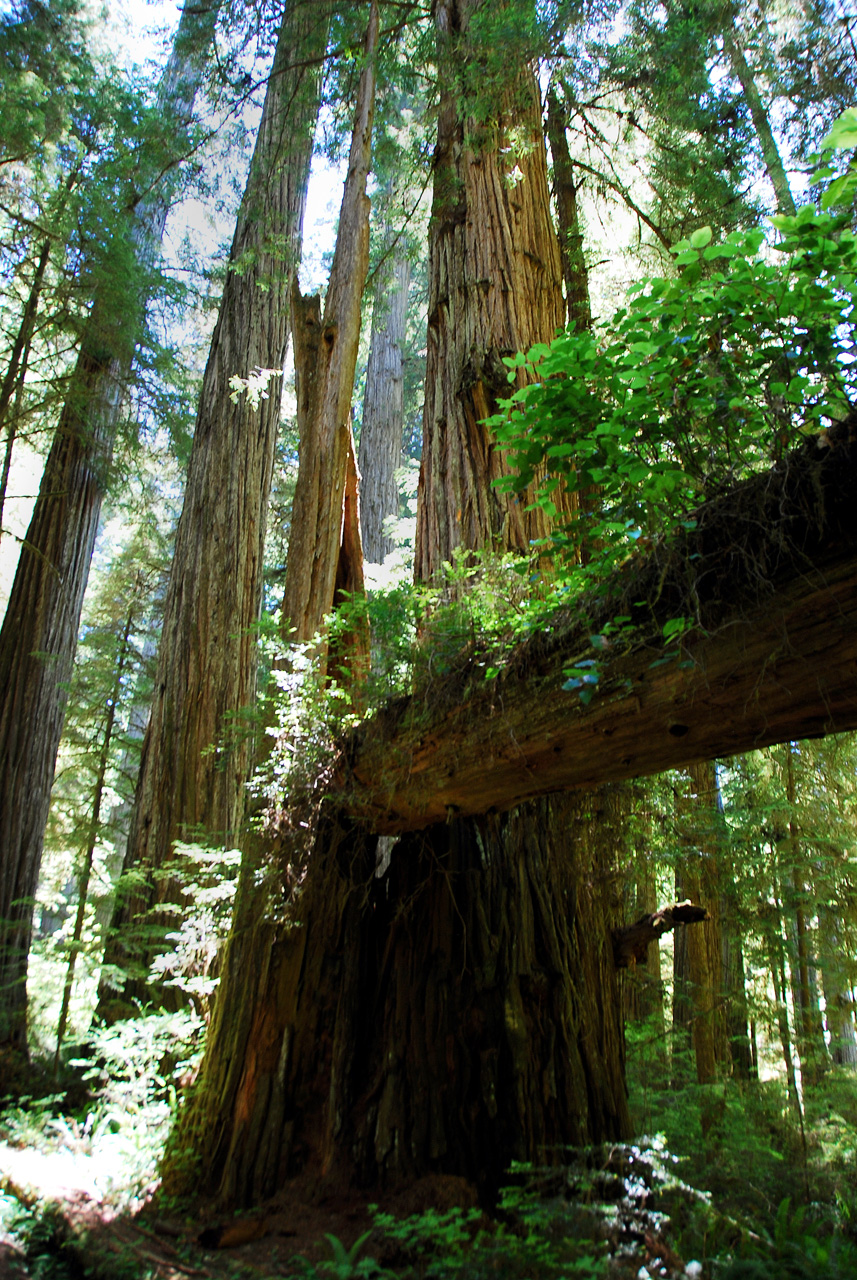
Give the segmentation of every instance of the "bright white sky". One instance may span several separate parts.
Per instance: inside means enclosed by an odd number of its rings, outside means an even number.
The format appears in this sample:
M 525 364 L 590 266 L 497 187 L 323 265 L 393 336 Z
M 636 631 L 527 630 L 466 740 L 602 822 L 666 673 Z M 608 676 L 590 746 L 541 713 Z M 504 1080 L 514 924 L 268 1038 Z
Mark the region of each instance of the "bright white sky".
M 130 68 L 150 69 L 153 80 L 164 63 L 182 5 L 175 0 L 109 0 L 108 21 L 110 50 L 119 62 Z M 300 276 L 302 290 L 306 293 L 324 289 L 327 277 L 323 256 L 333 248 L 344 175 L 317 160 L 311 174 L 305 220 L 304 253 Z M 17 563 L 20 541 L 26 533 L 39 483 L 42 464 L 40 457 L 21 445 L 15 451 L 8 498 L 3 515 L 4 536 L 0 540 L 0 611 L 5 607 Z M 212 207 L 191 199 L 175 210 L 168 224 L 165 248 L 169 257 L 171 245 L 174 255 L 187 232 L 200 252 L 210 251 L 212 246 L 228 241 L 232 229 L 223 218 L 218 219 Z

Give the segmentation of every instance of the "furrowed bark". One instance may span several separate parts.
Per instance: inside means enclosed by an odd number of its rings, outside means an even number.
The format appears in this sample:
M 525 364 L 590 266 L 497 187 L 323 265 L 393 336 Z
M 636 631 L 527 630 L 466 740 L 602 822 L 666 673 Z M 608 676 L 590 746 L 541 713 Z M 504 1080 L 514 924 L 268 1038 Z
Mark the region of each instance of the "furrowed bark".
M 350 416 L 360 330 L 361 302 L 369 264 L 369 200 L 365 192 L 370 165 L 375 86 L 374 59 L 378 33 L 378 6 L 372 3 L 365 45 L 366 66 L 360 80 L 348 167 L 335 250 L 317 344 L 309 353 L 312 364 L 304 363 L 307 390 L 306 411 L 300 433 L 300 464 L 293 505 L 282 616 L 284 632 L 299 642 L 307 642 L 323 630 L 324 619 L 333 607 L 343 540 L 343 520 L 347 516 L 349 568 L 342 570 L 342 590 L 362 590 L 362 551 L 355 519 L 357 513 L 356 466 Z M 346 508 L 346 493 L 349 486 L 349 457 L 351 461 L 351 506 Z M 326 646 L 322 643 L 318 658 L 324 670 Z
M 122 403 L 143 303 L 135 294 L 138 280 L 129 282 L 130 296 L 98 295 L 94 301 L 22 551 L 0 637 L 0 931 L 0 1043 L 26 1053 L 26 973 L 32 914 L 57 753 L 83 600 Z M 189 5 L 183 10 L 173 50 L 158 92 L 163 115 L 174 120 L 179 139 L 188 123 L 213 35 L 218 7 Z M 129 213 L 129 234 L 137 264 L 144 268 L 156 258 L 172 194 L 161 169 Z
M 394 546 L 394 541 L 384 531 L 384 520 L 399 515 L 399 497 L 396 473 L 402 462 L 402 439 L 404 416 L 403 346 L 411 268 L 405 252 L 394 252 L 391 261 L 379 275 L 376 288 L 358 459 L 361 482 L 361 532 L 365 558 L 372 563 L 381 563 Z
M 422 461 L 417 522 L 415 576 L 419 581 L 432 581 L 456 548 L 530 552 L 532 540 L 545 536 L 549 525 L 542 511 L 525 511 L 528 498 L 499 494 L 491 482 L 508 470 L 481 421 L 496 410 L 497 398 L 512 394 L 502 358 L 552 339 L 564 320 L 559 249 L 551 218 L 538 86 L 528 67 L 483 91 L 492 95 L 491 118 L 482 124 L 460 113 L 460 82 L 468 73 L 468 31 L 482 0 L 437 0 L 438 56 L 443 75 L 435 165 L 435 184 L 429 240 L 431 266 Z M 561 507 L 568 496 L 558 493 L 556 500 Z
M 99 1016 L 111 1018 L 131 1011 L 133 999 L 151 999 L 147 970 L 174 918 L 160 904 L 181 901 L 182 883 L 164 871 L 172 865 L 175 840 L 232 848 L 238 843 L 250 760 L 251 725 L 241 721 L 255 701 L 256 628 L 260 612 L 264 540 L 280 402 L 280 378 L 288 343 L 291 283 L 299 261 L 304 207 L 329 17 L 329 6 L 290 3 L 284 16 L 248 180 L 231 249 L 229 271 L 204 377 L 173 563 L 166 598 L 151 717 L 146 731 L 123 871 L 136 867 L 145 874 L 117 904 L 105 958 L 106 977 L 100 993 Z M 230 377 L 248 377 L 257 369 L 274 371 L 270 397 L 254 403 L 248 395 L 230 396 Z M 121 998 L 107 984 L 115 981 L 113 965 L 120 969 Z M 144 917 L 145 934 L 136 936 L 132 922 Z M 135 970 L 126 982 L 126 966 Z

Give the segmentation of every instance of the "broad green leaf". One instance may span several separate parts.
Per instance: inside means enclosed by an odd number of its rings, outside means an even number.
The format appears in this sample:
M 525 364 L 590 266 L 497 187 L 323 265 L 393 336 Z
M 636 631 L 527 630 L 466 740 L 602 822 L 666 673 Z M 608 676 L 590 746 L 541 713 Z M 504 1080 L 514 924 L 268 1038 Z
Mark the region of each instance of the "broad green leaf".
M 691 247 L 695 249 L 701 249 L 710 244 L 713 237 L 713 232 L 711 226 L 705 226 L 694 231 L 690 238 Z

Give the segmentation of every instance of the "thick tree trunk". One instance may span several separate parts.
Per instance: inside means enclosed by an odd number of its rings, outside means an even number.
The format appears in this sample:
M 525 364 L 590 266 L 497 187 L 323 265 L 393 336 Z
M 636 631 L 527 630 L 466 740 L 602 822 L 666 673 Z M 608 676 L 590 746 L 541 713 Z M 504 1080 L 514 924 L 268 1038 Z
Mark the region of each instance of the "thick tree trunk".
M 503 358 L 552 339 L 564 320 L 559 248 L 551 217 L 538 85 L 528 67 L 504 78 L 503 84 L 478 85 L 480 92 L 492 95 L 491 119 L 480 121 L 461 112 L 461 95 L 474 95 L 474 84 L 465 82 L 482 56 L 469 33 L 471 19 L 482 0 L 435 0 L 442 83 L 429 244 L 430 276 L 423 441 L 416 542 L 415 578 L 426 583 L 437 576 L 456 548 L 530 552 L 532 541 L 548 534 L 548 521 L 542 510 L 526 511 L 527 496 L 500 495 L 491 482 L 508 471 L 482 420 L 495 411 L 498 397 L 511 394 Z M 558 505 L 570 500 L 558 492 Z
M 300 463 L 293 504 L 282 615 L 284 632 L 297 642 L 307 642 L 324 630 L 324 620 L 333 608 L 338 576 L 340 592 L 362 590 L 362 549 L 360 545 L 354 445 L 351 427 L 351 404 L 360 332 L 361 304 L 369 264 L 369 199 L 365 193 L 370 165 L 375 86 L 374 60 L 378 34 L 378 6 L 372 4 L 365 45 L 366 64 L 358 90 L 348 169 L 323 315 L 319 325 L 305 301 L 302 308 L 306 338 L 296 348 L 301 408 L 299 415 Z M 319 662 L 322 673 L 326 663 L 326 643 L 320 642 Z
M 212 1032 L 219 1043 L 174 1140 L 165 1171 L 167 1189 L 215 1194 L 227 1205 L 245 1205 L 273 1192 L 296 1169 L 383 1186 L 435 1170 L 463 1175 L 490 1194 L 512 1159 L 551 1160 L 558 1145 L 622 1135 L 628 1126 L 615 1007 L 616 983 L 605 900 L 609 885 L 584 842 L 568 845 L 568 831 L 584 820 L 578 796 L 510 815 L 410 836 L 396 845 L 384 876 L 376 874 L 375 842 L 332 816 L 321 822 L 309 855 L 289 834 L 278 847 L 276 864 L 296 872 L 309 861 L 306 882 L 281 921 L 247 928 L 247 897 L 238 909 Z M 183 1167 L 180 1152 L 190 1146 L 201 1163 Z
M 0 922 L 0 1042 L 26 1052 L 26 970 L 31 932 L 32 903 L 37 883 L 52 782 L 79 622 L 126 377 L 130 366 L 142 303 L 134 300 L 118 290 L 96 298 L 86 324 L 79 356 L 48 459 L 10 596 L 0 640 Z M 162 114 L 175 121 L 180 137 L 188 120 L 214 30 L 217 8 L 188 5 L 183 12 L 173 50 L 158 93 Z M 162 181 L 140 197 L 129 232 L 138 264 L 148 265 L 157 254 L 169 206 L 170 194 Z
M 434 1170 L 471 1177 L 490 1195 L 511 1159 L 554 1159 L 561 1144 L 621 1136 L 629 1127 L 622 1071 L 622 1050 L 609 924 L 613 912 L 612 838 L 569 839 L 600 794 L 539 803 L 501 819 L 436 827 L 399 843 L 383 876 L 376 875 L 375 839 L 347 829 L 337 813 L 321 824 L 310 852 L 301 846 L 299 822 L 293 825 L 275 861 L 297 885 L 283 926 L 252 924 L 260 913 L 246 868 L 201 1088 L 176 1136 L 174 1151 L 191 1145 L 201 1156 L 202 1174 L 168 1161 L 167 1186 L 200 1185 L 227 1203 L 246 1203 L 274 1190 L 293 1168 L 387 1185 Z M 535 199 L 547 203 L 544 155 Z M 473 161 L 497 170 L 498 156 L 488 153 Z M 612 830 L 607 802 L 601 804 L 602 825 Z M 246 980 L 255 971 L 261 978 L 248 997 Z M 493 545 L 493 533 L 476 539 L 468 545 Z M 240 990 L 241 1010 L 231 999 Z
M 232 848 L 239 842 L 251 751 L 251 726 L 241 720 L 254 703 L 256 670 L 256 628 L 260 611 L 265 530 L 280 406 L 280 381 L 268 399 L 230 392 L 230 378 L 268 369 L 279 380 L 287 352 L 292 281 L 299 261 L 304 208 L 329 18 L 329 6 L 289 3 L 284 16 L 249 175 L 230 254 L 230 266 L 204 377 L 165 608 L 151 716 L 146 732 L 123 870 L 134 869 L 133 888 L 118 899 L 105 957 L 106 979 L 114 984 L 118 965 L 120 998 L 103 978 L 98 1013 L 107 1019 L 127 1013 L 135 999 L 151 999 L 148 969 L 175 917 L 158 905 L 180 900 L 182 885 L 164 870 L 172 865 L 175 840 Z
M 502 454 L 492 446 L 482 419 L 496 411 L 498 398 L 510 394 L 504 357 L 551 339 L 564 320 L 559 247 L 551 216 L 539 90 L 529 67 L 495 82 L 473 84 L 473 69 L 486 59 L 474 33 L 487 8 L 480 0 L 437 0 L 438 58 L 443 77 L 429 252 L 430 286 L 422 462 L 418 498 L 415 577 L 429 583 L 457 550 L 532 553 L 532 544 L 550 533 L 550 522 L 541 509 L 527 512 L 528 499 L 499 495 L 491 482 L 506 471 Z M 554 957 L 557 1000 L 573 1010 L 579 1038 L 599 1065 L 600 1089 L 572 1054 L 561 1077 L 554 1076 L 557 1028 L 539 985 L 521 985 L 512 1002 L 516 1022 L 528 1027 L 527 1054 L 515 1061 L 515 1074 L 496 1099 L 495 1130 L 516 1137 L 495 1152 L 493 1179 L 512 1158 L 551 1161 L 563 1144 L 625 1135 L 630 1125 L 623 1081 L 623 1048 L 616 981 L 602 982 L 598 1012 L 579 987 L 582 972 L 598 965 L 598 950 L 620 910 L 613 879 L 621 814 L 613 789 L 525 805 L 499 824 L 495 857 L 503 887 L 501 911 L 509 920 L 526 919 L 530 907 L 514 870 L 525 852 L 520 835 L 558 851 L 564 839 L 571 864 L 586 863 L 600 879 L 601 891 L 572 952 L 567 937 L 556 940 L 543 917 L 533 919 L 533 951 Z M 449 838 L 465 847 L 476 840 L 478 827 L 448 811 L 448 825 L 425 832 L 426 847 L 440 854 Z M 462 911 L 490 913 L 490 883 L 474 878 Z M 529 1080 L 534 1064 L 540 1064 L 551 1084 L 539 1095 Z M 515 1113 L 524 1095 L 533 1111 L 523 1130 Z M 570 516 L 573 500 L 563 488 L 554 495 L 557 506 Z M 453 1089 L 450 1104 L 462 1112 L 467 1109 L 466 1093 Z M 569 891 L 582 894 L 583 887 L 572 874 Z M 554 1090 L 564 1101 L 558 1110 L 553 1105 Z M 485 1186 L 486 1170 L 474 1174 Z
M 399 514 L 399 497 L 396 473 L 401 466 L 404 407 L 403 345 L 411 271 L 410 262 L 405 252 L 393 250 L 393 256 L 379 274 L 376 288 L 358 457 L 358 466 L 361 479 L 361 533 L 365 558 L 372 563 L 381 563 L 394 547 L 394 541 L 384 530 L 384 521 Z

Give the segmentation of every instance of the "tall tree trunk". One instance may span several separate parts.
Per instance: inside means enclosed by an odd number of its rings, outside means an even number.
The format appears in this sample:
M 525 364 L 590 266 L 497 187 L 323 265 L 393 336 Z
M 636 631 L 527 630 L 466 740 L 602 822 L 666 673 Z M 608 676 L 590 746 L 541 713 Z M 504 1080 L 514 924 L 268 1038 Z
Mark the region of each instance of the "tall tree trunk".
M 275 909 L 264 841 L 253 831 L 246 837 L 236 909 L 199 1088 L 180 1124 L 176 1147 L 191 1146 L 201 1166 L 202 1186 L 228 1203 L 246 1204 L 274 1190 L 291 1166 L 307 1158 L 308 1145 L 320 1143 L 326 1153 L 332 1142 L 331 1120 L 310 1107 L 330 1057 L 314 1031 L 332 1011 L 337 1023 L 331 1030 L 338 1044 L 347 1043 L 347 1031 L 367 976 L 347 950 L 347 939 L 359 928 L 364 898 L 352 892 L 367 866 L 371 883 L 376 838 L 349 833 L 329 814 L 310 831 L 308 823 L 296 823 L 286 840 L 284 880 L 273 893 L 294 892 L 286 914 Z M 300 454 L 282 614 L 284 634 L 304 644 L 317 636 L 334 604 L 337 585 L 360 586 L 362 567 L 350 406 L 359 337 L 361 297 L 368 269 L 369 206 L 366 189 L 370 158 L 379 18 L 377 0 L 372 0 L 365 44 L 366 62 L 359 84 L 349 165 L 323 319 L 318 298 L 302 298 L 294 285 L 294 320 Z M 165 1175 L 167 1184 L 188 1191 L 195 1175 L 168 1153 Z M 345 1104 L 329 1079 L 327 1092 L 337 1111 Z M 324 673 L 327 642 L 319 641 L 318 668 Z M 330 964 L 329 946 L 345 960 Z M 338 1060 L 336 1070 L 344 1075 L 346 1064 Z M 248 989 L 248 974 L 259 979 Z
M 299 261 L 305 200 L 330 12 L 328 4 L 289 3 L 284 14 L 251 166 L 231 248 L 229 270 L 204 376 L 165 606 L 152 709 L 146 732 L 123 870 L 134 869 L 133 888 L 118 898 L 105 956 L 108 977 L 132 969 L 119 996 L 103 981 L 98 1013 L 108 1020 L 131 1011 L 133 1001 L 153 998 L 147 971 L 175 917 L 160 905 L 180 900 L 181 883 L 165 870 L 174 865 L 175 840 L 231 848 L 239 842 L 251 753 L 250 725 L 241 721 L 255 701 L 256 627 L 260 613 L 265 532 L 280 407 L 280 384 L 267 399 L 230 392 L 230 379 L 262 368 L 279 379 L 287 352 L 292 284 Z
M 789 923 L 790 945 L 789 949 L 796 1024 L 796 1034 L 804 1087 L 811 1087 L 817 1083 L 827 1064 L 827 1052 L 819 1003 L 817 975 L 811 954 L 810 933 L 807 918 L 807 870 L 797 827 L 795 770 L 792 744 L 788 743 L 783 749 L 785 754 L 785 787 L 788 804 L 788 845 L 793 909 Z
M 610 806 L 595 792 L 532 804 L 506 817 L 437 827 L 399 841 L 382 876 L 376 860 L 376 838 L 329 811 L 318 820 L 310 848 L 297 819 L 284 834 L 274 862 L 299 889 L 285 916 L 260 912 L 251 865 L 246 864 L 201 1086 L 176 1136 L 165 1173 L 168 1188 L 198 1187 L 230 1204 L 247 1203 L 274 1190 L 294 1169 L 385 1184 L 437 1170 L 469 1176 L 490 1193 L 511 1159 L 550 1159 L 560 1145 L 622 1135 L 629 1129 L 610 922 L 615 888 L 603 853 L 613 837 L 569 842 L 584 814 L 611 832 Z M 535 209 L 547 210 L 546 164 L 538 147 L 526 157 L 533 181 L 520 185 L 515 226 L 532 235 Z M 498 153 L 488 146 L 467 162 L 492 176 L 484 230 L 510 255 L 495 199 L 506 199 Z M 490 249 L 482 248 L 483 283 L 477 290 L 450 276 L 461 309 L 454 322 L 470 326 L 467 293 L 481 312 L 483 288 L 496 280 Z M 461 361 L 464 338 L 442 323 L 449 349 L 435 352 L 434 379 L 452 397 L 456 384 L 444 360 Z M 549 223 L 534 220 L 547 242 L 518 247 L 531 283 L 542 278 L 530 259 L 543 252 L 559 267 Z M 472 386 L 461 432 L 491 402 L 488 390 Z M 450 259 L 434 232 L 432 296 Z M 478 365 L 499 348 L 483 313 L 481 338 L 486 348 L 470 350 Z M 494 527 L 478 541 L 468 518 L 466 544 L 456 528 L 453 545 L 494 545 Z M 499 290 L 494 314 L 530 305 Z M 561 311 L 558 268 L 553 274 L 552 326 Z M 180 1152 L 191 1146 L 202 1166 L 182 1169 Z M 465 16 L 440 4 L 439 25 Z M 464 271 L 464 245 L 460 241 L 454 270 Z M 538 103 L 527 72 L 527 103 Z M 283 890 L 272 880 L 272 905 Z
M 137 606 L 135 599 L 130 607 L 119 644 L 112 689 L 107 701 L 107 711 L 99 752 L 86 845 L 83 851 L 78 876 L 78 901 L 74 927 L 70 944 L 57 1031 L 54 1072 L 58 1071 L 62 1046 L 67 1026 L 77 958 L 82 937 L 94 857 L 101 824 L 101 810 L 118 705 L 122 690 L 122 683 L 129 654 L 129 643 Z
M 724 1017 L 729 1056 L 731 1060 L 733 1077 L 743 1082 L 757 1077 L 750 1034 L 746 985 L 746 975 L 742 929 L 741 925 L 742 915 L 727 868 L 724 872 L 721 889 L 722 968 L 721 984 L 725 1003 Z
M 733 73 L 742 87 L 760 147 L 767 172 L 775 193 L 779 213 L 795 216 L 796 207 L 768 114 L 746 56 L 739 32 L 733 27 L 729 27 L 723 34 L 724 49 L 729 59 Z
M 830 1054 L 834 1065 L 857 1070 L 857 1030 L 854 1019 L 855 1001 L 847 956 L 833 950 L 839 930 L 835 922 L 831 921 L 832 927 L 830 937 L 831 946 L 822 964 L 827 1026 L 830 1036 Z
M 578 331 L 591 329 L 592 323 L 588 271 L 584 255 L 577 196 L 578 188 L 574 180 L 574 170 L 569 150 L 566 129 L 567 120 L 555 88 L 552 84 L 547 93 L 547 129 L 553 164 L 553 185 L 559 225 L 559 237 L 568 322 Z
M 785 964 L 785 952 L 782 933 L 782 920 L 779 904 L 775 902 L 774 906 L 765 912 L 766 939 L 770 972 L 774 991 L 777 1023 L 786 1077 L 788 1099 L 798 1119 L 802 1118 L 802 1105 L 798 1089 L 793 1050 L 786 1003 L 788 994 Z
M 379 273 L 376 287 L 358 458 L 358 467 L 361 478 L 361 533 L 365 558 L 372 563 L 381 563 L 394 547 L 394 541 L 384 530 L 384 521 L 399 514 L 399 497 L 396 472 L 401 465 L 404 410 L 403 345 L 411 271 L 410 262 L 404 250 L 393 249 L 391 257 Z
M 689 1028 L 695 1055 L 697 1082 L 702 1085 L 713 1085 L 719 1073 L 729 1062 L 721 986 L 722 968 L 722 940 L 719 914 L 720 880 L 717 855 L 717 832 L 718 820 L 716 771 L 712 761 L 690 767 L 685 791 L 678 799 L 682 841 L 686 848 L 676 872 L 676 895 L 706 905 L 709 917 L 701 926 L 683 930 L 684 937 L 677 941 L 675 958 L 676 1022 Z M 705 1133 L 717 1117 L 715 1104 L 707 1099 L 703 1105 L 702 1124 Z
M 30 941 L 33 898 L 37 883 L 52 782 L 79 622 L 125 384 L 144 300 L 135 298 L 131 281 L 131 300 L 119 289 L 101 292 L 93 302 L 18 566 L 0 637 L 0 919 L 0 1044 L 26 1052 L 26 970 Z M 216 8 L 188 4 L 183 11 L 172 53 L 158 92 L 162 116 L 174 120 L 179 137 L 188 122 L 214 30 Z M 128 232 L 139 264 L 148 265 L 157 255 L 170 201 L 170 185 L 161 180 L 139 197 Z
M 493 94 L 493 111 L 476 122 L 460 104 L 467 99 L 468 58 L 479 59 L 469 24 L 480 5 L 472 0 L 439 0 L 435 7 L 444 88 L 441 97 L 429 255 L 430 289 L 423 451 L 418 502 L 415 576 L 430 582 L 455 548 L 528 552 L 532 541 L 548 535 L 550 526 L 542 512 L 524 512 L 525 503 L 499 497 L 490 484 L 506 465 L 481 422 L 510 391 L 503 356 L 552 338 L 563 319 L 559 246 L 551 218 L 539 93 L 529 68 L 479 91 Z M 618 906 L 614 889 L 615 800 L 599 789 L 569 798 L 549 798 L 512 812 L 500 826 L 494 854 L 505 889 L 502 909 L 511 920 L 529 909 L 513 870 L 538 840 L 544 851 L 543 883 L 564 883 L 570 930 L 555 936 L 541 915 L 533 918 L 533 951 L 550 956 L 548 981 L 561 1000 L 552 1018 L 541 1015 L 539 986 L 520 981 L 533 968 L 533 955 L 508 953 L 494 971 L 494 987 L 507 990 L 518 1021 L 529 1027 L 506 1091 L 496 1097 L 497 1117 L 473 1110 L 474 1124 L 491 1120 L 506 1139 L 501 1161 L 554 1158 L 538 1133 L 550 1131 L 554 1153 L 562 1144 L 620 1136 L 628 1130 L 617 976 L 609 964 L 598 964 Z M 577 1035 L 579 1050 L 558 1077 L 552 1064 L 541 1100 L 530 1092 L 529 1081 L 563 1041 Z M 451 819 L 452 832 L 438 827 L 423 834 L 426 845 L 473 841 L 471 820 Z M 487 871 L 468 882 L 469 910 L 487 910 L 494 887 Z M 531 1097 L 534 1114 L 521 1157 L 514 1111 L 520 1096 Z M 598 892 L 586 893 L 575 875 L 552 865 L 552 859 L 574 861 L 597 882 Z M 595 1018 L 582 975 L 591 967 L 600 970 L 600 1008 Z M 569 494 L 557 492 L 563 516 L 574 512 Z M 560 1111 L 553 1109 L 553 1088 L 566 1100 Z M 526 139 L 520 154 L 510 142 L 513 137 Z M 481 1016 L 491 1022 L 487 1004 Z
M 2 538 L 2 522 L 7 492 L 13 450 L 17 433 L 17 418 L 13 415 L 7 426 L 9 408 L 16 391 L 24 385 L 33 331 L 41 293 L 42 285 L 50 254 L 50 241 L 44 241 L 40 251 L 18 332 L 10 354 L 9 363 L 0 388 L 0 430 L 6 426 L 7 433 L 2 470 L 0 477 L 0 538 Z
M 508 472 L 501 452 L 491 442 L 482 420 L 496 410 L 498 397 L 511 394 L 503 358 L 553 338 L 564 318 L 559 247 L 551 219 L 539 90 L 528 67 L 478 90 L 492 95 L 490 118 L 480 120 L 460 106 L 477 88 L 467 80 L 477 62 L 467 62 L 470 22 L 483 0 L 435 0 L 439 66 L 442 78 L 433 203 L 429 237 L 430 276 L 423 440 L 416 538 L 415 577 L 424 583 L 435 579 L 456 548 L 531 552 L 531 542 L 550 532 L 543 510 L 527 511 L 527 498 L 498 493 L 491 481 Z M 559 490 L 555 501 L 571 510 L 570 496 Z

